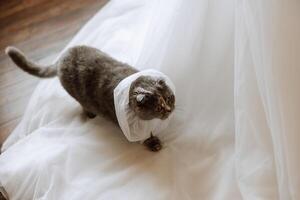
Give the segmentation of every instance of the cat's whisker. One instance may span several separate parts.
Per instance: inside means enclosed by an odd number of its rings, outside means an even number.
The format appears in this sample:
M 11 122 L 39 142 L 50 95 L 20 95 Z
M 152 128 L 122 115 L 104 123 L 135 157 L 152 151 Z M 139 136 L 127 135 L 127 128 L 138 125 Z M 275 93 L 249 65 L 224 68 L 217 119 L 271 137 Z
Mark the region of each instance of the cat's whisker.
M 174 114 L 183 114 L 185 112 L 182 110 L 176 110 L 178 111 L 174 110 Z
M 185 112 L 185 110 L 181 109 L 176 109 L 172 112 L 176 113 L 180 113 L 181 114 Z
M 175 108 L 175 110 L 184 111 L 184 107 L 180 106 L 181 105 L 176 105 Z
M 175 107 L 175 110 L 184 110 L 184 108 L 182 107 Z

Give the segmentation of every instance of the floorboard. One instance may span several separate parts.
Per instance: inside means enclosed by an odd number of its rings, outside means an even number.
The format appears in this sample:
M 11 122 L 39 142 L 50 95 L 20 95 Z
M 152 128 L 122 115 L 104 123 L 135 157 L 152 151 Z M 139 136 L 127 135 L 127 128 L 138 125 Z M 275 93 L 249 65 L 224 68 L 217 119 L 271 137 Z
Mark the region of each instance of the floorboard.
M 20 121 L 25 110 L 31 95 L 39 80 L 35 77 L 28 75 L 16 67 L 8 58 L 4 53 L 5 47 L 9 45 L 16 46 L 21 49 L 31 58 L 42 63 L 46 63 L 55 58 L 64 47 L 82 26 L 90 18 L 107 3 L 107 0 L 22 0 L 1 0 L 0 3 L 0 146 L 3 142 Z

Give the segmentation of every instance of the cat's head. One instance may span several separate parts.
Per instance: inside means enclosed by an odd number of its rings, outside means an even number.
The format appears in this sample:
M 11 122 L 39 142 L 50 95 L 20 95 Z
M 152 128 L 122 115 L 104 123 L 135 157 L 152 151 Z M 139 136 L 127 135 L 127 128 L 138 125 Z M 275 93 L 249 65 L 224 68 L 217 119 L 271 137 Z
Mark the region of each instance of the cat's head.
M 150 120 L 156 118 L 162 119 L 163 120 L 169 117 L 169 116 L 173 111 L 175 107 L 175 97 L 172 91 L 163 79 L 156 79 L 149 76 L 141 76 L 135 80 L 131 85 L 129 93 L 129 106 L 141 119 L 146 120 Z

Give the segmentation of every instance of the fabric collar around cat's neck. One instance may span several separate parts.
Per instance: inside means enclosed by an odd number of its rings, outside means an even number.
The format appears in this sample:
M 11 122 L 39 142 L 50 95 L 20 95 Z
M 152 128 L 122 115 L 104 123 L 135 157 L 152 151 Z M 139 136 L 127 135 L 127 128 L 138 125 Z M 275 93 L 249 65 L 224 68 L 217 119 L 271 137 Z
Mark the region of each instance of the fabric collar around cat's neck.
M 137 116 L 133 116 L 129 108 L 129 92 L 131 84 L 138 78 L 141 76 L 150 76 L 159 79 L 163 79 L 175 95 L 175 87 L 171 80 L 166 75 L 159 71 L 152 69 L 147 69 L 149 70 L 144 70 L 133 74 L 127 77 L 120 82 L 114 90 L 114 102 L 116 115 L 121 129 L 124 134 L 129 141 L 133 142 L 138 141 L 142 141 L 150 137 L 151 131 L 154 136 L 158 134 L 168 125 L 169 121 L 168 119 L 164 120 L 157 119 L 149 120 L 140 120 Z

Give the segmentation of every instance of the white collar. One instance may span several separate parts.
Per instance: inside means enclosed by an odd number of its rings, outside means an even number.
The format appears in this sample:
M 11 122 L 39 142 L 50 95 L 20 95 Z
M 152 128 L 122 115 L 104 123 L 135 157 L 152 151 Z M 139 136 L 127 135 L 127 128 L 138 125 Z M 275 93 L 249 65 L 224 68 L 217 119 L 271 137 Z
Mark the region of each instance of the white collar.
M 132 112 L 130 111 L 129 104 L 129 92 L 131 83 L 141 76 L 150 76 L 158 79 L 163 79 L 173 92 L 175 95 L 175 87 L 171 80 L 165 75 L 163 73 L 153 69 L 150 69 L 142 71 L 133 74 L 127 77 L 120 82 L 114 90 L 114 103 L 116 115 L 121 129 L 124 134 L 129 141 L 133 142 L 138 141 L 142 141 L 150 137 L 150 134 L 156 135 L 162 132 L 167 126 L 170 120 L 170 116 L 164 120 L 157 119 L 147 120 L 143 120 L 138 117 Z

